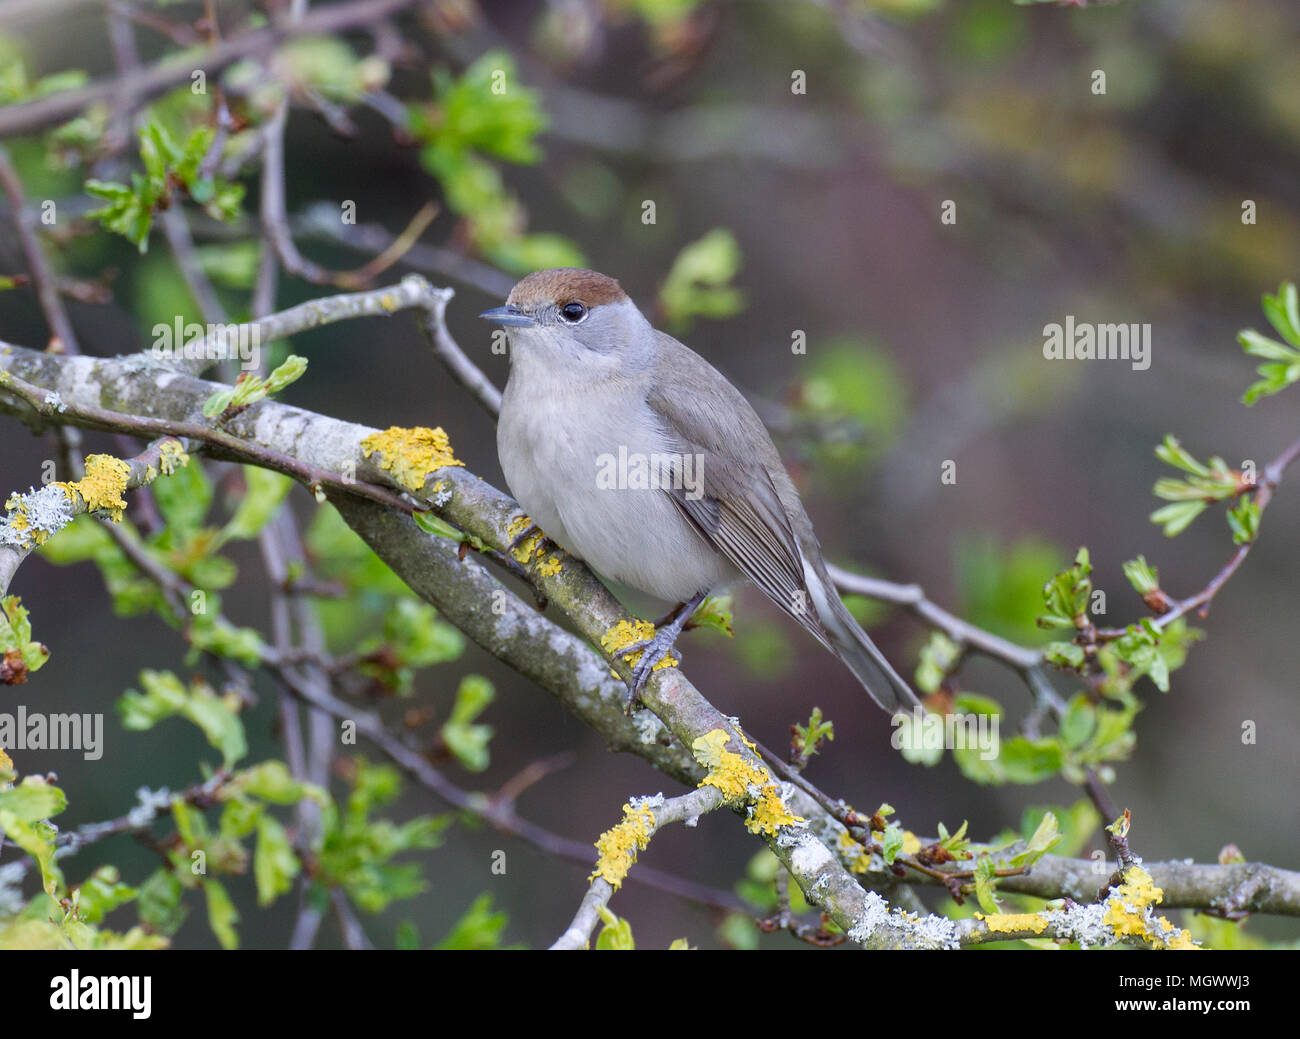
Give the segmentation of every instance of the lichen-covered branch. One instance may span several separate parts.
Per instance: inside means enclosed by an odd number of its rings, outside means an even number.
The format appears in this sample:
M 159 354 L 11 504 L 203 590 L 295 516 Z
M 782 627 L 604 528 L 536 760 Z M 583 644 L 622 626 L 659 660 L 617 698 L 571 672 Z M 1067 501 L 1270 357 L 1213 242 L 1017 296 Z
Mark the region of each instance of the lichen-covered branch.
M 684 822 L 689 825 L 701 815 L 722 806 L 723 798 L 717 788 L 705 787 L 668 800 L 661 794 L 651 797 L 633 798 L 624 807 L 624 819 L 602 835 L 596 846 L 600 854 L 588 889 L 571 924 L 550 948 L 561 951 L 585 948 L 600 917 L 600 909 L 606 906 L 636 861 L 638 851 L 643 850 L 658 830 L 673 823 Z
M 0 598 L 5 595 L 19 566 L 28 555 L 78 516 L 90 512 L 102 512 L 115 521 L 120 519 L 127 502 L 121 496 L 128 490 L 149 484 L 161 474 L 168 475 L 188 460 L 179 439 L 164 437 L 133 458 L 125 460 L 106 455 L 91 455 L 85 461 L 86 475 L 76 482 L 53 482 L 25 493 L 11 493 L 5 501 L 6 516 L 0 517 Z

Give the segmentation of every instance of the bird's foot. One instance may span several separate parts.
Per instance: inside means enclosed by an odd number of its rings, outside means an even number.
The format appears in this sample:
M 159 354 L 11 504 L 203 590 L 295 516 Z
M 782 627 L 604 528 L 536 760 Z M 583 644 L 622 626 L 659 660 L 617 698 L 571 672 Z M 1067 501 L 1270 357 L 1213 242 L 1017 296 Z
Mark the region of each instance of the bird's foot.
M 522 516 L 511 522 L 509 529 L 512 537 L 507 546 L 507 553 L 519 563 L 525 565 L 538 555 L 557 548 L 555 544 L 528 516 Z
M 639 652 L 640 656 L 633 665 L 631 676 L 627 680 L 628 692 L 625 704 L 625 714 L 630 715 L 641 693 L 654 671 L 680 664 L 681 653 L 675 650 L 675 643 L 704 597 L 704 593 L 699 593 L 689 601 L 681 604 L 655 624 L 655 632 L 652 637 L 618 647 L 615 654 L 625 659 Z
M 647 682 L 655 670 L 680 664 L 680 654 L 675 651 L 675 643 L 681 629 L 665 626 L 656 631 L 654 637 L 620 648 L 619 655 L 625 658 L 639 652 L 640 656 L 633 666 L 631 675 L 627 682 L 628 691 L 625 702 L 625 715 L 630 716 Z
M 499 554 L 509 569 L 527 583 L 532 584 L 538 611 L 544 611 L 548 601 L 543 591 L 535 585 L 526 568 L 532 563 L 542 559 L 549 552 L 560 548 L 527 516 L 520 516 L 511 522 L 508 529 L 512 536 L 505 553 Z M 558 569 L 558 563 L 553 565 Z

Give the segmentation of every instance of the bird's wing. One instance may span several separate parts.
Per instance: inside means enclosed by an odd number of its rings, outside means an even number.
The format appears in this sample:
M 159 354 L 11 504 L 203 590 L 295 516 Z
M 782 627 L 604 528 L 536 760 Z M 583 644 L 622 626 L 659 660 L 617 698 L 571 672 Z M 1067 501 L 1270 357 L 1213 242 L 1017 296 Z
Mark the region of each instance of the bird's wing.
M 695 488 L 674 486 L 667 491 L 683 516 L 709 542 L 753 582 L 774 603 L 828 647 L 834 648 L 809 596 L 799 544 L 768 467 L 767 458 L 779 460 L 766 429 L 740 393 L 703 359 L 667 336 L 660 337 L 674 345 L 673 383 L 658 378 L 648 395 L 648 403 L 663 424 L 664 433 L 676 452 L 695 456 L 694 475 L 700 479 Z M 735 446 L 742 443 L 752 446 L 748 456 L 742 456 Z

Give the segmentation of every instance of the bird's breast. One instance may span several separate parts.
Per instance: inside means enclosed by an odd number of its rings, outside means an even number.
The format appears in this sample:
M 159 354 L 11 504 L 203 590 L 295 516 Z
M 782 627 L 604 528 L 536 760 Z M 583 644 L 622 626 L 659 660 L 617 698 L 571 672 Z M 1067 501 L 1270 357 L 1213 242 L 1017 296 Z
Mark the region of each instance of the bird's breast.
M 540 380 L 516 380 L 513 373 L 504 396 L 498 428 L 499 456 L 509 487 L 520 504 L 548 535 L 603 575 L 668 601 L 683 601 L 734 576 L 731 567 L 683 518 L 668 493 L 675 480 L 684 493 L 703 492 L 701 461 L 674 449 L 642 395 L 633 387 L 605 384 L 595 387 L 549 384 Z

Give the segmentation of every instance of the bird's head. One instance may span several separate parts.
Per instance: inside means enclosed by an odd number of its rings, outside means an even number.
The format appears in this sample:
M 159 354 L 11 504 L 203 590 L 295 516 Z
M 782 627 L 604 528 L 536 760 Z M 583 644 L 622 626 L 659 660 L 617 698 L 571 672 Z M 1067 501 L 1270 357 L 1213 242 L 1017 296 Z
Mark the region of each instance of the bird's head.
M 593 271 L 577 268 L 555 268 L 532 273 L 513 286 L 505 305 L 484 312 L 480 316 L 506 327 L 514 354 L 535 352 L 559 363 L 579 363 L 607 367 L 612 365 L 635 366 L 647 360 L 654 341 L 649 323 L 614 279 Z

